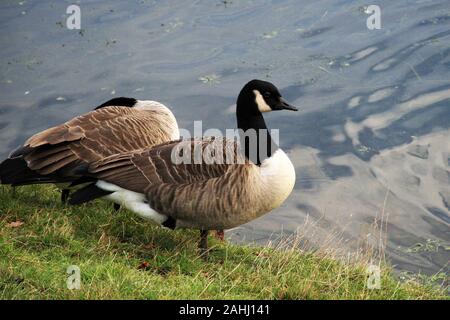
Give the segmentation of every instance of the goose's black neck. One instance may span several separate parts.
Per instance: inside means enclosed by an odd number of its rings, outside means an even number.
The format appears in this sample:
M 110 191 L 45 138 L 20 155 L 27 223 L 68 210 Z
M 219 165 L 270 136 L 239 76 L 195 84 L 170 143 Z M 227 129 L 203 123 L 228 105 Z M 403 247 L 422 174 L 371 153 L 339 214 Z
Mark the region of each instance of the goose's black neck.
M 252 92 L 246 92 L 244 88 L 239 95 L 236 108 L 237 126 L 239 130 L 241 146 L 243 149 L 246 158 L 259 165 L 266 159 L 270 157 L 278 149 L 278 145 L 273 140 L 268 130 L 262 114 L 259 110 L 255 100 L 255 94 Z

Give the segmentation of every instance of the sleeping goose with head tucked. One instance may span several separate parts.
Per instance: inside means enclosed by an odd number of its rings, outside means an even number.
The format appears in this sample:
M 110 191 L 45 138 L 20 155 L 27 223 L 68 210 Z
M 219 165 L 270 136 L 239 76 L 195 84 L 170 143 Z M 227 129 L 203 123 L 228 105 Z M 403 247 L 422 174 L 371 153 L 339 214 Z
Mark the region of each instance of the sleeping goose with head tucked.
M 74 169 L 77 174 L 93 180 L 90 184 L 75 192 L 69 200 L 70 204 L 79 204 L 100 197 L 110 200 L 127 208 L 143 218 L 168 228 L 192 228 L 201 230 L 200 250 L 207 252 L 207 230 L 227 229 L 235 227 L 257 218 L 281 205 L 292 191 L 295 181 L 295 170 L 289 158 L 278 146 L 267 129 L 262 113 L 279 110 L 298 110 L 283 99 L 277 88 L 271 83 L 259 80 L 252 80 L 244 86 L 238 97 L 236 107 L 237 122 L 241 143 L 231 139 L 219 138 L 197 138 L 170 142 L 136 152 L 127 152 L 113 155 L 87 165 L 81 165 Z M 195 157 L 201 154 L 200 161 Z
M 148 100 L 139 100 L 132 98 L 121 97 L 112 99 L 96 107 L 94 111 L 78 116 L 60 125 L 42 131 L 29 138 L 24 145 L 11 153 L 10 157 L 0 164 L 0 183 L 18 186 L 30 184 L 59 183 L 65 186 L 72 183 L 79 184 L 79 177 L 72 169 L 82 164 L 87 164 L 117 153 L 133 151 L 151 147 L 169 141 L 179 139 L 179 132 L 176 120 L 172 112 L 165 106 L 159 102 Z M 62 189 L 62 200 L 64 203 L 70 189 Z

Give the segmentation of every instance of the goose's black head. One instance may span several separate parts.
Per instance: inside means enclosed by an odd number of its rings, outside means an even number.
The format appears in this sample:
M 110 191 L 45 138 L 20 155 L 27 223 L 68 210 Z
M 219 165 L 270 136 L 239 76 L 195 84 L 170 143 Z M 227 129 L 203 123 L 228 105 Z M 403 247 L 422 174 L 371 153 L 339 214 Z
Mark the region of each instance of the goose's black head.
M 271 83 L 260 80 L 252 80 L 245 85 L 241 91 L 238 97 L 236 109 L 237 122 L 238 128 L 242 130 L 239 134 L 241 139 L 240 144 L 244 151 L 246 158 L 259 165 L 267 158 L 271 156 L 278 148 L 277 143 L 272 139 L 263 117 L 261 113 L 279 110 L 288 110 L 297 111 L 297 108 L 286 102 L 282 97 L 278 89 Z M 251 138 L 254 134 L 256 140 Z
M 283 99 L 278 89 L 270 82 L 259 80 L 252 80 L 245 85 L 238 96 L 237 105 L 237 113 L 245 113 L 251 115 L 259 114 L 263 112 L 267 112 L 279 110 L 285 110 L 298 111 L 298 109 L 287 102 Z

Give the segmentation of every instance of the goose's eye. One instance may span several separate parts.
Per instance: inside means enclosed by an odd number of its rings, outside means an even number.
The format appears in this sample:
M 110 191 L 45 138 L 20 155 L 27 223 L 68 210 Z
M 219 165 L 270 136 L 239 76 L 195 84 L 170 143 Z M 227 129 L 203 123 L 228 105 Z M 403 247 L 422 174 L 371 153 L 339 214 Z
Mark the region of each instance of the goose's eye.
M 265 98 L 270 98 L 271 95 L 270 92 L 265 92 L 264 95 Z

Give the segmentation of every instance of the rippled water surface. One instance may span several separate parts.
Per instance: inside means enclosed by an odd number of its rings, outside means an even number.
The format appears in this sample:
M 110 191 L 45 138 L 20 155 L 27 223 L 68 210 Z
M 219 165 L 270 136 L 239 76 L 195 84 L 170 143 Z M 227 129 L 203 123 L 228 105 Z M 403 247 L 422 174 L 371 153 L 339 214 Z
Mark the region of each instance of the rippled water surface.
M 368 244 L 378 245 L 380 234 L 387 234 L 387 255 L 399 270 L 448 273 L 450 233 L 450 2 L 446 0 L 423 0 L 377 1 L 381 8 L 382 30 L 368 30 L 366 23 L 365 1 L 247 1 L 78 1 L 82 14 L 82 30 L 68 30 L 65 25 L 67 1 L 23 1 L 3 0 L 0 5 L 0 138 L 0 156 L 6 157 L 9 151 L 34 133 L 85 112 L 113 96 L 132 96 L 137 98 L 158 100 L 172 107 L 181 127 L 192 128 L 193 120 L 203 120 L 203 127 L 224 129 L 235 127 L 234 103 L 241 86 L 253 78 L 267 79 L 277 85 L 288 100 L 301 107 L 301 112 L 268 114 L 265 119 L 270 127 L 280 129 L 280 145 L 288 152 L 296 167 L 297 179 L 294 192 L 282 207 L 255 221 L 227 233 L 231 240 L 263 243 L 298 230 L 305 237 L 301 240 L 315 247 L 333 245 L 351 252 Z

